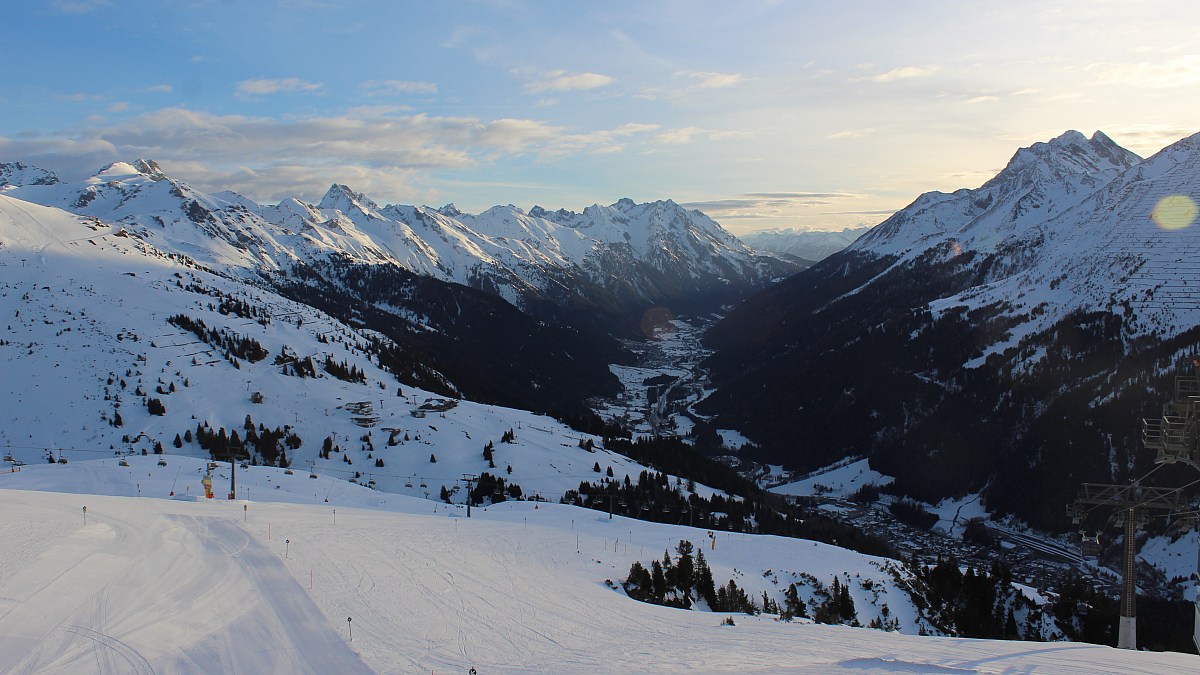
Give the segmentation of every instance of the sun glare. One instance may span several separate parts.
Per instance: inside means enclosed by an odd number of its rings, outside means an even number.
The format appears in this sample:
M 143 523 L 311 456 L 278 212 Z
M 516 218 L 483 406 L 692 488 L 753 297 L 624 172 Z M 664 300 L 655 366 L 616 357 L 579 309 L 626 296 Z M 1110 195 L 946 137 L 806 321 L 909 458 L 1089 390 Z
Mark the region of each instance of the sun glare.
M 1199 210 L 1194 200 L 1187 196 L 1178 194 L 1165 197 L 1158 202 L 1154 208 L 1151 217 L 1160 228 L 1167 230 L 1178 230 L 1190 226 L 1195 220 Z

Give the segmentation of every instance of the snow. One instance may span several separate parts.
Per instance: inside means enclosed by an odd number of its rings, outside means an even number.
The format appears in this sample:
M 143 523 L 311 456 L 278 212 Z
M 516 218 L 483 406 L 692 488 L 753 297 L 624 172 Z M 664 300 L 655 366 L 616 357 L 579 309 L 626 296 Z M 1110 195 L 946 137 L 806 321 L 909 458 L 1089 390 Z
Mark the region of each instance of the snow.
M 561 211 L 534 216 L 514 206 L 497 206 L 477 215 L 406 205 L 377 206 L 369 197 L 335 183 L 316 206 L 288 197 L 275 206 L 263 206 L 228 190 L 208 195 L 167 177 L 153 161 L 115 162 L 80 183 L 57 183 L 52 174 L 17 163 L 0 163 L 0 190 L 9 196 L 124 225 L 160 249 L 184 253 L 203 264 L 253 278 L 255 271 L 278 272 L 297 262 L 319 264 L 333 258 L 368 264 L 394 264 L 415 273 L 469 286 L 493 285 L 498 295 L 519 306 L 529 294 L 561 292 L 564 278 L 604 286 L 625 285 L 632 294 L 647 294 L 653 284 L 640 277 L 647 266 L 682 279 L 739 277 L 753 284 L 763 281 L 762 258 L 702 213 L 686 210 L 669 201 L 637 205 L 626 199 L 610 206 L 592 206 L 582 214 Z
M 421 672 L 540 673 L 587 672 L 1008 673 L 1183 672 L 1195 666 L 1195 656 L 1126 651 L 1086 644 L 1006 642 L 928 637 L 737 615 L 733 627 L 719 625 L 725 615 L 639 604 L 604 583 L 621 579 L 635 558 L 647 562 L 684 537 L 704 546 L 704 531 L 614 518 L 567 506 L 515 502 L 474 510 L 469 520 L 460 509 L 392 494 L 377 506 L 378 493 L 342 482 L 256 466 L 238 476 L 254 483 L 255 500 L 192 500 L 88 494 L 129 489 L 120 479 L 142 481 L 143 494 L 164 492 L 175 473 L 192 476 L 203 462 L 167 455 L 168 467 L 158 467 L 154 457 L 132 457 L 127 469 L 113 459 L 30 466 L 0 477 L 0 633 L 0 670 L 7 672 L 289 672 L 294 673 Z M 877 574 L 879 561 L 819 543 L 773 537 L 718 533 L 715 549 L 704 548 L 717 579 L 734 577 L 751 591 L 803 571 L 825 580 Z M 310 483 L 348 488 L 325 503 L 304 504 Z M 303 484 L 296 492 L 267 489 L 268 480 Z M 861 615 L 868 599 L 858 584 L 851 586 Z M 886 599 L 902 615 L 902 594 Z
M 847 498 L 859 490 L 863 485 L 872 484 L 880 486 L 890 483 L 893 479 L 869 468 L 867 459 L 860 459 L 846 463 L 838 463 L 811 473 L 801 480 L 771 488 L 770 491 L 778 494 L 799 496 L 820 494 L 834 497 Z
M 939 516 L 939 520 L 934 524 L 934 528 L 945 532 L 953 536 L 960 536 L 967 523 L 974 518 L 981 518 L 988 519 L 989 515 L 983 505 L 981 495 L 977 493 L 957 499 L 945 499 L 935 506 L 926 508 Z

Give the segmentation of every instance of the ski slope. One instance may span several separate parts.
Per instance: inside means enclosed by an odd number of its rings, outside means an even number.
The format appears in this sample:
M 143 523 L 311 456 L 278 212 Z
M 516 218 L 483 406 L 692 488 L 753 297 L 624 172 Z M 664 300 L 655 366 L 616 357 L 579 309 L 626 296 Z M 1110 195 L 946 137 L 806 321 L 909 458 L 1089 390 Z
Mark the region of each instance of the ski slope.
M 726 615 L 638 604 L 605 583 L 623 578 L 632 560 L 647 562 L 683 537 L 703 544 L 704 531 L 621 519 L 563 505 L 510 502 L 466 513 L 461 507 L 374 491 L 339 480 L 257 466 L 245 472 L 253 500 L 198 500 L 191 496 L 203 463 L 191 457 L 130 457 L 130 467 L 118 467 L 115 459 L 26 466 L 0 480 L 0 672 L 95 673 L 464 673 L 641 673 L 680 672 L 899 673 L 1184 673 L 1200 669 L 1200 658 L 1184 654 L 1131 652 L 1087 644 L 1006 642 L 928 637 L 735 615 L 735 626 L 720 626 Z M 809 541 L 718 532 L 715 548 L 705 550 L 717 579 L 736 578 L 751 591 L 763 566 L 806 570 L 816 576 L 871 569 L 865 556 Z

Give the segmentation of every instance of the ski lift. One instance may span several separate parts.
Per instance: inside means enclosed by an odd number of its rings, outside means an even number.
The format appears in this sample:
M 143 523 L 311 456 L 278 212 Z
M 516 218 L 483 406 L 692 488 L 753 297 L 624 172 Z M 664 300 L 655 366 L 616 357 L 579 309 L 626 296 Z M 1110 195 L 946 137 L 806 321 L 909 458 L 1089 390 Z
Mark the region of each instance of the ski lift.
M 427 482 L 423 480 L 419 484 L 421 488 L 427 488 L 428 486 Z
M 310 473 L 309 476 L 310 479 L 316 479 L 318 478 L 317 474 L 313 473 Z
M 15 460 L 11 452 L 5 454 L 3 461 L 8 462 L 14 462 Z
M 368 479 L 367 485 L 368 487 L 374 489 L 376 486 L 376 482 L 374 479 L 370 479 L 369 481 Z
M 167 466 L 167 463 L 165 459 L 159 459 L 157 463 L 158 466 L 163 467 Z
M 119 466 L 124 467 L 129 467 L 130 465 L 128 461 L 123 458 L 118 461 Z
M 411 479 L 406 479 L 405 486 L 407 488 L 412 488 L 413 486 Z
M 288 475 L 294 475 L 294 471 L 290 468 L 286 468 L 288 469 L 285 469 L 285 474 Z
M 58 460 L 58 464 L 63 465 L 67 464 L 68 462 L 67 457 L 66 459 L 65 455 L 60 455 L 59 459 Z

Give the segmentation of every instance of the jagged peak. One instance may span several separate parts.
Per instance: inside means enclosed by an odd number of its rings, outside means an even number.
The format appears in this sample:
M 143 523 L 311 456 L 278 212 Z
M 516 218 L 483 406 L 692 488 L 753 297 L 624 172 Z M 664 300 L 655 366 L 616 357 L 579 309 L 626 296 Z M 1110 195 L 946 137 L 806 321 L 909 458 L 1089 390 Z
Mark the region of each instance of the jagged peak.
M 343 184 L 333 183 L 318 204 L 318 208 L 325 209 L 336 209 L 346 211 L 346 207 L 353 206 L 365 211 L 379 211 L 379 206 L 363 193 L 357 192 Z
M 1004 169 L 983 186 L 987 187 L 1007 181 L 1030 171 L 1041 171 L 1048 168 L 1053 171 L 1080 174 L 1089 174 L 1111 170 L 1123 170 L 1141 161 L 1140 157 L 1118 145 L 1102 132 L 1096 131 L 1090 139 L 1077 130 L 1069 130 L 1048 141 L 1035 143 L 1017 150 Z
M 446 203 L 448 204 L 433 210 L 443 215 L 454 218 L 463 215 L 461 211 L 456 207 L 454 203 Z
M 12 162 L 0 163 L 0 187 L 10 185 L 14 186 L 35 185 L 51 185 L 61 183 L 59 177 L 53 172 L 33 165 L 29 165 L 18 161 Z
M 95 177 L 110 180 L 118 180 L 137 176 L 141 176 L 153 181 L 167 180 L 167 177 L 155 160 L 139 158 L 131 163 L 120 161 L 108 164 L 95 174 Z

